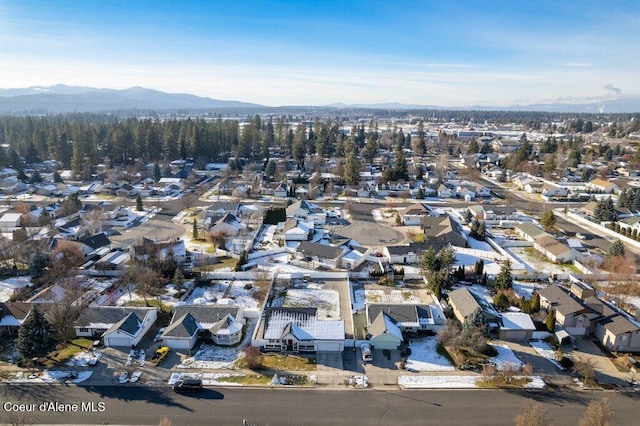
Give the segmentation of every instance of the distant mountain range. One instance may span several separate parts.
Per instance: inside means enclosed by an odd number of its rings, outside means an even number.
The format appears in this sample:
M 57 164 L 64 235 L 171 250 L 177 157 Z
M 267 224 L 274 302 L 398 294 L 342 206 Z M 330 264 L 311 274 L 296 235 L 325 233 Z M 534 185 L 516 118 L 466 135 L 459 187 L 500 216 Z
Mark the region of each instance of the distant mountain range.
M 63 85 L 59 84 L 52 86 L 39 86 L 17 89 L 0 89 L 0 113 L 40 113 L 91 112 L 125 110 L 149 110 L 164 111 L 187 110 L 273 110 L 277 108 L 252 103 L 230 100 L 221 100 L 181 93 L 167 93 L 141 87 L 133 87 L 122 90 Z M 640 96 L 628 96 L 619 98 L 579 103 L 543 103 L 523 105 L 496 106 L 476 105 L 461 107 L 445 107 L 434 105 L 424 105 L 393 103 L 359 104 L 332 104 L 313 108 L 359 109 L 412 110 L 428 109 L 443 110 L 469 110 L 492 111 L 496 110 L 515 111 L 537 111 L 567 113 L 596 113 L 600 112 L 615 113 L 623 113 L 640 112 Z M 309 108 L 309 106 L 287 106 L 289 110 L 297 108 Z
M 122 90 L 93 88 L 58 84 L 54 86 L 37 86 L 20 89 L 0 89 L 0 112 L 21 112 L 32 111 L 55 112 L 89 112 L 123 110 L 166 110 L 189 109 L 221 109 L 262 108 L 262 105 L 228 100 L 220 100 L 181 93 L 168 93 L 140 87 L 133 87 Z

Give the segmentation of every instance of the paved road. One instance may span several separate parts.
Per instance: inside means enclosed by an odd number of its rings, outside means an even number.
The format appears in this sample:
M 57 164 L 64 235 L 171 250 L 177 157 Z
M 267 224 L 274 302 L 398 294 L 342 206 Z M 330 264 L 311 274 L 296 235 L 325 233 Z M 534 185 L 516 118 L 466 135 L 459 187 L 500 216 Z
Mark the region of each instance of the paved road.
M 615 413 L 613 424 L 637 424 L 638 393 L 624 394 L 562 390 L 555 392 L 537 392 L 482 390 L 417 390 L 409 391 L 387 390 L 333 390 L 329 391 L 314 389 L 289 390 L 285 389 L 209 389 L 197 395 L 177 395 L 165 388 L 150 388 L 127 386 L 84 387 L 51 385 L 5 385 L 0 388 L 1 401 L 41 404 L 44 401 L 79 404 L 83 402 L 104 403 L 104 412 L 44 413 L 36 412 L 27 414 L 26 422 L 69 424 L 157 424 L 160 418 L 167 416 L 176 424 L 241 425 L 244 418 L 249 424 L 264 425 L 314 425 L 318 424 L 425 425 L 513 425 L 513 419 L 525 401 L 532 400 L 543 403 L 554 424 L 575 424 L 591 400 L 609 397 Z M 14 420 L 4 410 L 0 409 L 2 423 Z

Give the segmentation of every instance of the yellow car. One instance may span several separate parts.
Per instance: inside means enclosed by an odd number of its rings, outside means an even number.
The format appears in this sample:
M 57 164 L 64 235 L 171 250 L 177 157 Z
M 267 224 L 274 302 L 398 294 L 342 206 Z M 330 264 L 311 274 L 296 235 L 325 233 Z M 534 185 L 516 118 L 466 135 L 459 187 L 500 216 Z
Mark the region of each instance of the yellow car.
M 160 363 L 160 361 L 166 357 L 170 351 L 170 347 L 163 346 L 158 349 L 154 354 L 151 360 L 152 363 L 156 364 L 156 365 Z

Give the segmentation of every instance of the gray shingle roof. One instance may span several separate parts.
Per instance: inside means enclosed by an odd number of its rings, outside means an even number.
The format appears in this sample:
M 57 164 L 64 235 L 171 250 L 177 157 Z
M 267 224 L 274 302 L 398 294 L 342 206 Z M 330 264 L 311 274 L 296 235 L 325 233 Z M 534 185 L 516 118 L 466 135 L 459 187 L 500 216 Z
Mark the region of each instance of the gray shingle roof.
M 188 313 L 189 313 L 198 324 L 215 324 L 229 314 L 237 319 L 240 308 L 239 306 L 204 305 L 182 305 L 174 307 L 173 314 L 172 323 Z
M 640 328 L 622 315 L 614 315 L 614 316 L 602 319 L 597 322 L 605 327 L 608 331 L 615 335 L 634 332 L 639 330 Z
M 130 313 L 135 312 L 139 318 L 144 318 L 149 311 L 155 310 L 155 308 L 137 307 L 100 307 L 89 307 L 85 309 L 79 317 L 75 324 L 76 327 L 87 327 L 94 323 L 107 324 L 114 324 L 119 322 L 129 315 Z
M 454 305 L 460 314 L 465 318 L 475 312 L 476 310 L 481 309 L 482 311 L 482 306 L 478 302 L 471 292 L 466 288 L 460 288 L 449 293 L 449 300 L 450 304 Z
M 119 330 L 133 336 L 139 331 L 142 325 L 141 318 L 139 318 L 135 312 L 132 312 L 119 321 L 113 324 L 104 334 L 105 335 L 113 332 Z
M 565 316 L 574 313 L 584 311 L 593 311 L 592 309 L 584 305 L 574 298 L 568 293 L 556 285 L 551 285 L 546 288 L 539 291 L 541 297 L 549 301 L 556 309 L 560 313 Z
M 331 259 L 335 259 L 339 257 L 343 252 L 342 248 L 337 247 L 333 247 L 312 242 L 306 241 L 302 241 L 297 248 L 297 252 L 298 252 L 306 256 L 315 256 L 320 258 Z
M 430 318 L 431 315 L 429 307 L 425 305 L 403 304 L 370 304 L 367 306 L 368 316 L 369 320 L 373 322 L 382 311 L 397 323 L 417 323 L 420 318 Z
M 190 313 L 186 313 L 174 321 L 167 327 L 165 331 L 162 335 L 164 337 L 192 337 L 198 330 L 198 326 L 194 318 Z

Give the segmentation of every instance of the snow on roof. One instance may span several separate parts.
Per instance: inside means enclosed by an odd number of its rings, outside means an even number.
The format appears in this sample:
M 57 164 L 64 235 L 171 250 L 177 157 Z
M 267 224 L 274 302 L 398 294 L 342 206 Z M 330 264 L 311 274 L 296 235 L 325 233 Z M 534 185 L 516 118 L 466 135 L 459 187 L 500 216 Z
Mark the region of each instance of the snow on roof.
M 281 309 L 274 309 L 269 315 L 264 334 L 264 339 L 280 339 L 284 330 L 289 324 L 294 323 L 302 331 L 310 335 L 314 340 L 344 339 L 344 320 L 319 320 L 315 314 L 280 308 Z
M 534 330 L 536 329 L 531 318 L 528 314 L 524 313 L 507 312 L 502 314 L 502 329 L 517 330 Z

